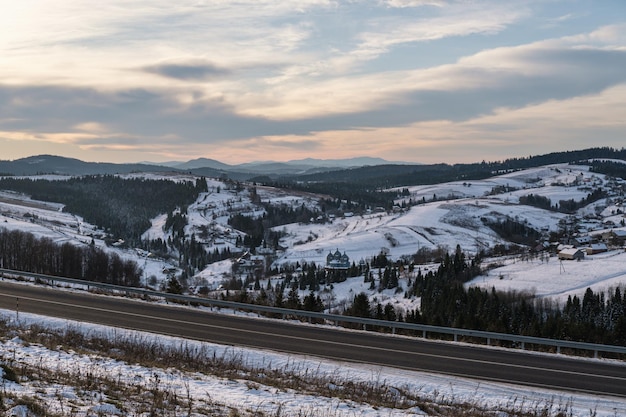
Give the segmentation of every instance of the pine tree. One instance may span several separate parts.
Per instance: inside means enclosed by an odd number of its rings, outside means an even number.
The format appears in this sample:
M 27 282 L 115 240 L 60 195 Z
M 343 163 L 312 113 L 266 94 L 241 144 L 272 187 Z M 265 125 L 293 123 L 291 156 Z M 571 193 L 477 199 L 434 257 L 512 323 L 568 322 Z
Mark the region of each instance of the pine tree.
M 362 292 L 354 296 L 353 304 L 349 310 L 350 315 L 357 317 L 367 318 L 371 316 L 369 299 L 366 293 Z
M 291 309 L 300 309 L 301 307 L 301 303 L 298 292 L 298 287 L 294 284 L 289 291 L 285 307 Z
M 167 293 L 176 294 L 182 294 L 183 290 L 182 286 L 176 278 L 172 276 L 168 279 L 167 284 L 166 291 Z

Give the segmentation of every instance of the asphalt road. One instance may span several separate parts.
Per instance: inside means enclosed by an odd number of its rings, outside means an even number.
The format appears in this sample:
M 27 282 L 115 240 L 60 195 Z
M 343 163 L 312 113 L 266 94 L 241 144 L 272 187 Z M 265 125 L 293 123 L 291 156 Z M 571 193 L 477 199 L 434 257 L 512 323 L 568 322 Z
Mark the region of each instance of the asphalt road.
M 358 331 L 346 331 L 330 327 L 299 325 L 282 321 L 227 315 L 178 306 L 166 306 L 116 297 L 64 291 L 42 286 L 25 285 L 2 281 L 0 285 L 0 308 L 15 311 L 26 312 L 155 333 L 236 346 L 267 349 L 295 354 L 302 354 L 337 360 L 371 364 L 529 386 L 626 398 L 626 364 L 613 361 L 593 361 L 554 355 L 530 354 L 522 351 L 497 349 Z

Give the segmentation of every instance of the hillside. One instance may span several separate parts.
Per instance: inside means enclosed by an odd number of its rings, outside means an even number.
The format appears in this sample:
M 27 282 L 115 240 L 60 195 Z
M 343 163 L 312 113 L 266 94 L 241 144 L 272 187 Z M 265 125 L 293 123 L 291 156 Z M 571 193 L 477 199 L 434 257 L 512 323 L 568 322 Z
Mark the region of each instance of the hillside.
M 588 233 L 601 233 L 611 228 L 622 229 L 623 219 L 621 204 L 625 183 L 590 171 L 588 166 L 559 164 L 517 171 L 486 179 L 409 187 L 403 197 L 397 200 L 395 210 L 379 210 L 374 207 L 362 215 L 339 211 L 335 214 L 321 211 L 320 204 L 324 196 L 267 187 L 238 185 L 215 179 L 207 180 L 207 191 L 187 208 L 185 235 L 200 242 L 207 253 L 230 251 L 233 260 L 249 251 L 243 244 L 247 234 L 228 223 L 235 213 L 251 218 L 266 215 L 268 205 L 296 211 L 304 207 L 320 216 L 303 222 L 278 225 L 264 232 L 273 231 L 278 238 L 278 249 L 270 248 L 266 255 L 275 269 L 306 262 L 324 266 L 327 254 L 339 250 L 346 253 L 353 262 L 369 262 L 381 252 L 393 260 L 412 261 L 415 254 L 421 252 L 451 251 L 458 245 L 469 254 L 511 247 L 512 241 L 488 225 L 509 221 L 539 234 L 546 243 L 566 232 L 573 236 Z M 86 223 L 80 217 L 62 211 L 59 205 L 34 201 L 23 195 L 3 192 L 0 220 L 5 228 L 24 230 L 62 242 L 72 241 L 87 245 L 93 237 L 98 245 L 136 260 L 154 282 L 164 281 L 168 275 L 162 271 L 177 270 L 176 255 L 169 257 L 156 257 L 143 250 L 124 250 L 106 246 L 104 242 L 105 233 Z M 226 260 L 201 267 L 188 281 L 189 286 L 215 288 L 233 278 L 232 261 Z M 608 196 L 579 209 L 573 214 L 520 204 L 520 199 L 532 195 L 548 198 L 553 204 L 566 200 L 582 201 L 594 190 L 605 190 Z M 165 213 L 152 220 L 152 227 L 144 233 L 143 239 L 168 241 L 174 233 L 163 229 L 167 218 Z M 588 280 L 598 287 L 603 285 L 600 271 L 597 277 Z M 535 283 L 529 283 L 527 290 L 542 293 Z M 171 174 L 163 176 L 152 174 L 150 178 L 176 179 Z M 498 269 L 493 269 L 488 274 L 499 276 Z M 564 284 L 562 291 L 570 291 L 572 287 Z M 555 289 L 549 292 L 557 296 L 561 290 Z M 511 277 L 514 273 L 507 270 L 504 275 Z M 520 289 L 525 286 L 521 282 L 516 288 Z
M 0 228 L 28 232 L 61 244 L 92 245 L 137 263 L 142 269 L 143 285 L 163 288 L 172 276 L 180 277 L 186 291 L 212 296 L 225 296 L 233 284 L 243 285 L 249 300 L 262 295 L 265 288 L 282 289 L 289 302 L 293 289 L 301 301 L 312 293 L 311 283 L 302 286 L 303 266 L 315 264 L 321 271 L 329 254 L 339 251 L 356 264 L 376 262 L 381 254 L 393 264 L 404 266 L 395 285 L 382 287 L 383 267 L 371 269 L 376 285 L 362 274 L 322 285 L 313 291 L 326 311 L 349 311 L 357 294 L 365 293 L 372 307 L 391 306 L 394 318 L 421 309 L 423 300 L 411 291 L 418 274 L 437 272 L 442 256 L 458 247 L 471 258 L 481 253 L 489 254 L 483 261 L 484 273 L 465 283 L 463 287 L 511 291 L 564 306 L 570 296 L 582 299 L 588 288 L 600 294 L 626 285 L 626 253 L 621 242 L 611 241 L 607 252 L 591 254 L 579 261 L 560 261 L 555 255 L 556 243 L 601 240 L 609 233 L 625 229 L 623 207 L 625 181 L 592 171 L 588 165 L 557 164 L 519 170 L 481 180 L 468 180 L 385 190 L 399 196 L 390 210 L 374 206 L 360 213 L 350 211 L 346 204 L 328 205 L 333 199 L 327 195 L 207 178 L 206 189 L 184 210 L 185 226 L 178 230 L 165 227 L 173 219 L 167 212 L 154 217 L 142 237 L 144 241 L 195 242 L 208 254 L 229 253 L 229 258 L 203 265 L 183 280 L 183 248 L 167 244 L 168 252 L 129 247 L 122 242 L 111 243 L 106 231 L 65 210 L 62 204 L 35 200 L 21 193 L 0 191 Z M 564 407 L 592 415 L 608 416 L 623 405 L 596 406 L 596 398 L 557 397 L 556 404 L 549 399 L 563 393 L 540 392 L 455 380 L 357 367 L 346 368 L 344 364 L 324 364 L 323 379 L 332 373 L 334 385 L 340 368 L 367 381 L 373 372 L 385 376 L 385 386 L 408 388 L 408 380 L 420 380 L 410 387 L 436 403 L 442 401 L 438 393 L 445 393 L 451 403 L 479 401 L 481 407 L 505 409 L 520 395 L 535 407 Z M 206 401 L 204 386 L 209 384 L 224 397 L 210 403 L 228 410 L 245 397 L 251 407 L 267 406 L 267 410 L 299 410 L 302 393 L 284 394 L 240 376 L 237 384 L 214 377 L 192 378 L 185 374 L 128 365 L 103 357 L 85 356 L 77 358 L 96 370 L 94 363 L 104 364 L 100 371 L 105 379 L 111 367 L 124 374 L 145 375 L 139 385 L 150 388 L 154 374 L 184 388 L 169 390 L 184 396 L 186 388 L 195 401 Z M 20 363 L 32 364 L 32 357 L 46 357 L 58 369 L 61 354 L 15 338 L 1 343 L 17 354 Z M 124 408 L 77 394 L 71 384 L 55 385 L 56 393 L 63 392 L 79 407 L 115 413 Z M 329 398 L 307 392 L 310 410 L 330 410 L 328 415 L 377 414 L 382 409 L 368 404 L 349 404 L 345 412 L 321 407 Z M 10 384 L 6 385 L 11 393 L 24 393 L 39 398 L 57 398 L 55 392 L 38 390 L 35 384 Z M 185 181 L 198 179 L 191 175 L 132 173 L 119 178 Z M 235 217 L 245 226 L 262 226 L 262 244 L 249 247 L 250 234 L 233 226 Z M 244 352 L 256 370 L 266 366 L 268 352 Z M 277 355 L 271 361 L 280 364 L 294 364 L 294 358 Z M 412 411 L 385 407 L 389 415 L 406 415 Z M 65 181 L 66 176 L 43 176 L 46 181 Z M 62 354 L 67 364 L 76 363 L 76 356 Z M 213 352 L 226 352 L 222 347 L 211 346 Z M 320 364 L 309 361 L 307 366 L 320 368 Z M 71 402 L 55 399 L 62 406 Z M 280 286 L 292 275 L 287 287 Z M 26 318 L 41 323 L 39 317 Z M 182 340 L 167 343 L 182 345 Z M 346 405 L 341 399 L 332 403 Z M 260 270 L 257 261 L 266 266 Z

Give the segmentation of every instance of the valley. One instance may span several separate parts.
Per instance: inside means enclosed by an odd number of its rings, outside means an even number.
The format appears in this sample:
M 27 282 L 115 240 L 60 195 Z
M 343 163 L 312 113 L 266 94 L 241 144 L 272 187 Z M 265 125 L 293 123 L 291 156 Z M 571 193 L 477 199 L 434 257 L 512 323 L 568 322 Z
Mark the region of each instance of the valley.
M 245 297 L 248 302 L 277 304 L 280 291 L 288 308 L 305 308 L 307 300 L 319 300 L 311 307 L 338 314 L 354 312 L 354 302 L 362 296 L 367 300 L 371 317 L 388 320 L 415 319 L 418 312 L 428 311 L 416 282 L 437 275 L 448 256 L 463 256 L 467 263 L 480 259 L 481 273 L 462 284 L 466 292 L 473 288 L 500 294 L 515 294 L 537 305 L 561 309 L 576 300 L 588 300 L 587 293 L 612 295 L 626 283 L 626 254 L 621 232 L 625 231 L 623 207 L 625 182 L 593 171 L 586 165 L 561 163 L 508 171 L 488 178 L 390 188 L 382 191 L 397 196 L 386 207 L 249 181 L 199 177 L 185 173 L 145 173 L 119 174 L 119 179 L 194 182 L 200 191 L 194 202 L 153 217 L 138 246 L 66 210 L 63 204 L 33 199 L 29 195 L 8 190 L 2 191 L 0 202 L 0 227 L 6 231 L 18 231 L 62 245 L 68 244 L 86 248 L 95 247 L 138 265 L 143 286 L 170 291 L 173 278 L 179 283 L 182 292 L 205 297 Z M 465 392 L 453 402 L 471 402 L 470 390 L 479 392 L 486 409 L 502 408 L 501 399 L 521 395 L 531 404 L 548 406 L 552 391 L 507 391 L 496 385 L 486 389 L 455 377 L 451 392 Z M 598 399 L 558 392 L 565 409 L 580 411 Z M 438 403 L 436 394 L 447 382 L 417 374 L 425 383 L 419 396 Z M 239 398 L 222 402 L 224 411 L 241 399 L 244 391 L 259 403 L 268 402 L 267 413 L 276 413 L 275 401 L 258 391 L 253 392 L 240 388 Z M 346 410 L 324 411 L 331 416 L 350 415 L 349 408 L 365 415 L 376 415 L 367 405 L 350 404 Z M 214 260 L 202 265 L 193 262 L 185 251 L 198 246 Z M 579 261 L 559 259 L 558 251 L 573 246 L 585 254 Z M 393 390 L 407 381 L 394 370 L 384 370 Z M 350 260 L 342 270 L 329 269 L 329 259 L 336 255 Z M 601 416 L 609 416 L 623 405 L 618 401 L 605 408 L 594 406 Z M 255 368 L 268 354 L 245 349 Z M 44 175 L 28 178 L 58 182 L 69 177 Z M 294 413 L 298 408 L 292 400 L 275 393 L 271 398 L 282 398 Z M 23 314 L 21 319 L 29 322 L 56 321 Z M 16 350 L 21 341 L 12 340 L 2 345 Z M 388 415 L 405 415 L 404 411 L 391 408 Z M 124 407 L 103 408 L 115 415 Z M 194 391 L 195 398 L 206 401 L 202 393 Z M 364 372 L 357 365 L 350 372 Z M 594 251 L 595 245 L 604 245 L 602 250 Z M 338 408 L 349 404 L 338 400 Z M 179 374 L 168 378 L 188 378 Z

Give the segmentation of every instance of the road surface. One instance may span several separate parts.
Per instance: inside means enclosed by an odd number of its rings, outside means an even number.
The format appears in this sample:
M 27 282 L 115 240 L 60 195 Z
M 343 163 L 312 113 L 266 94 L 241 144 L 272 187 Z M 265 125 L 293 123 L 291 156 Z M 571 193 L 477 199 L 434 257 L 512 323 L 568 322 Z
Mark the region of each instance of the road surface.
M 529 386 L 626 398 L 626 363 L 580 359 L 554 355 L 533 354 L 527 352 L 434 341 L 359 331 L 347 331 L 332 327 L 301 325 L 282 321 L 221 314 L 193 308 L 144 302 L 118 297 L 66 291 L 45 287 L 1 281 L 0 286 L 0 309 L 32 313 L 210 342 L 244 347 L 268 349 L 287 353 L 309 355 L 336 360 L 371 364 Z

